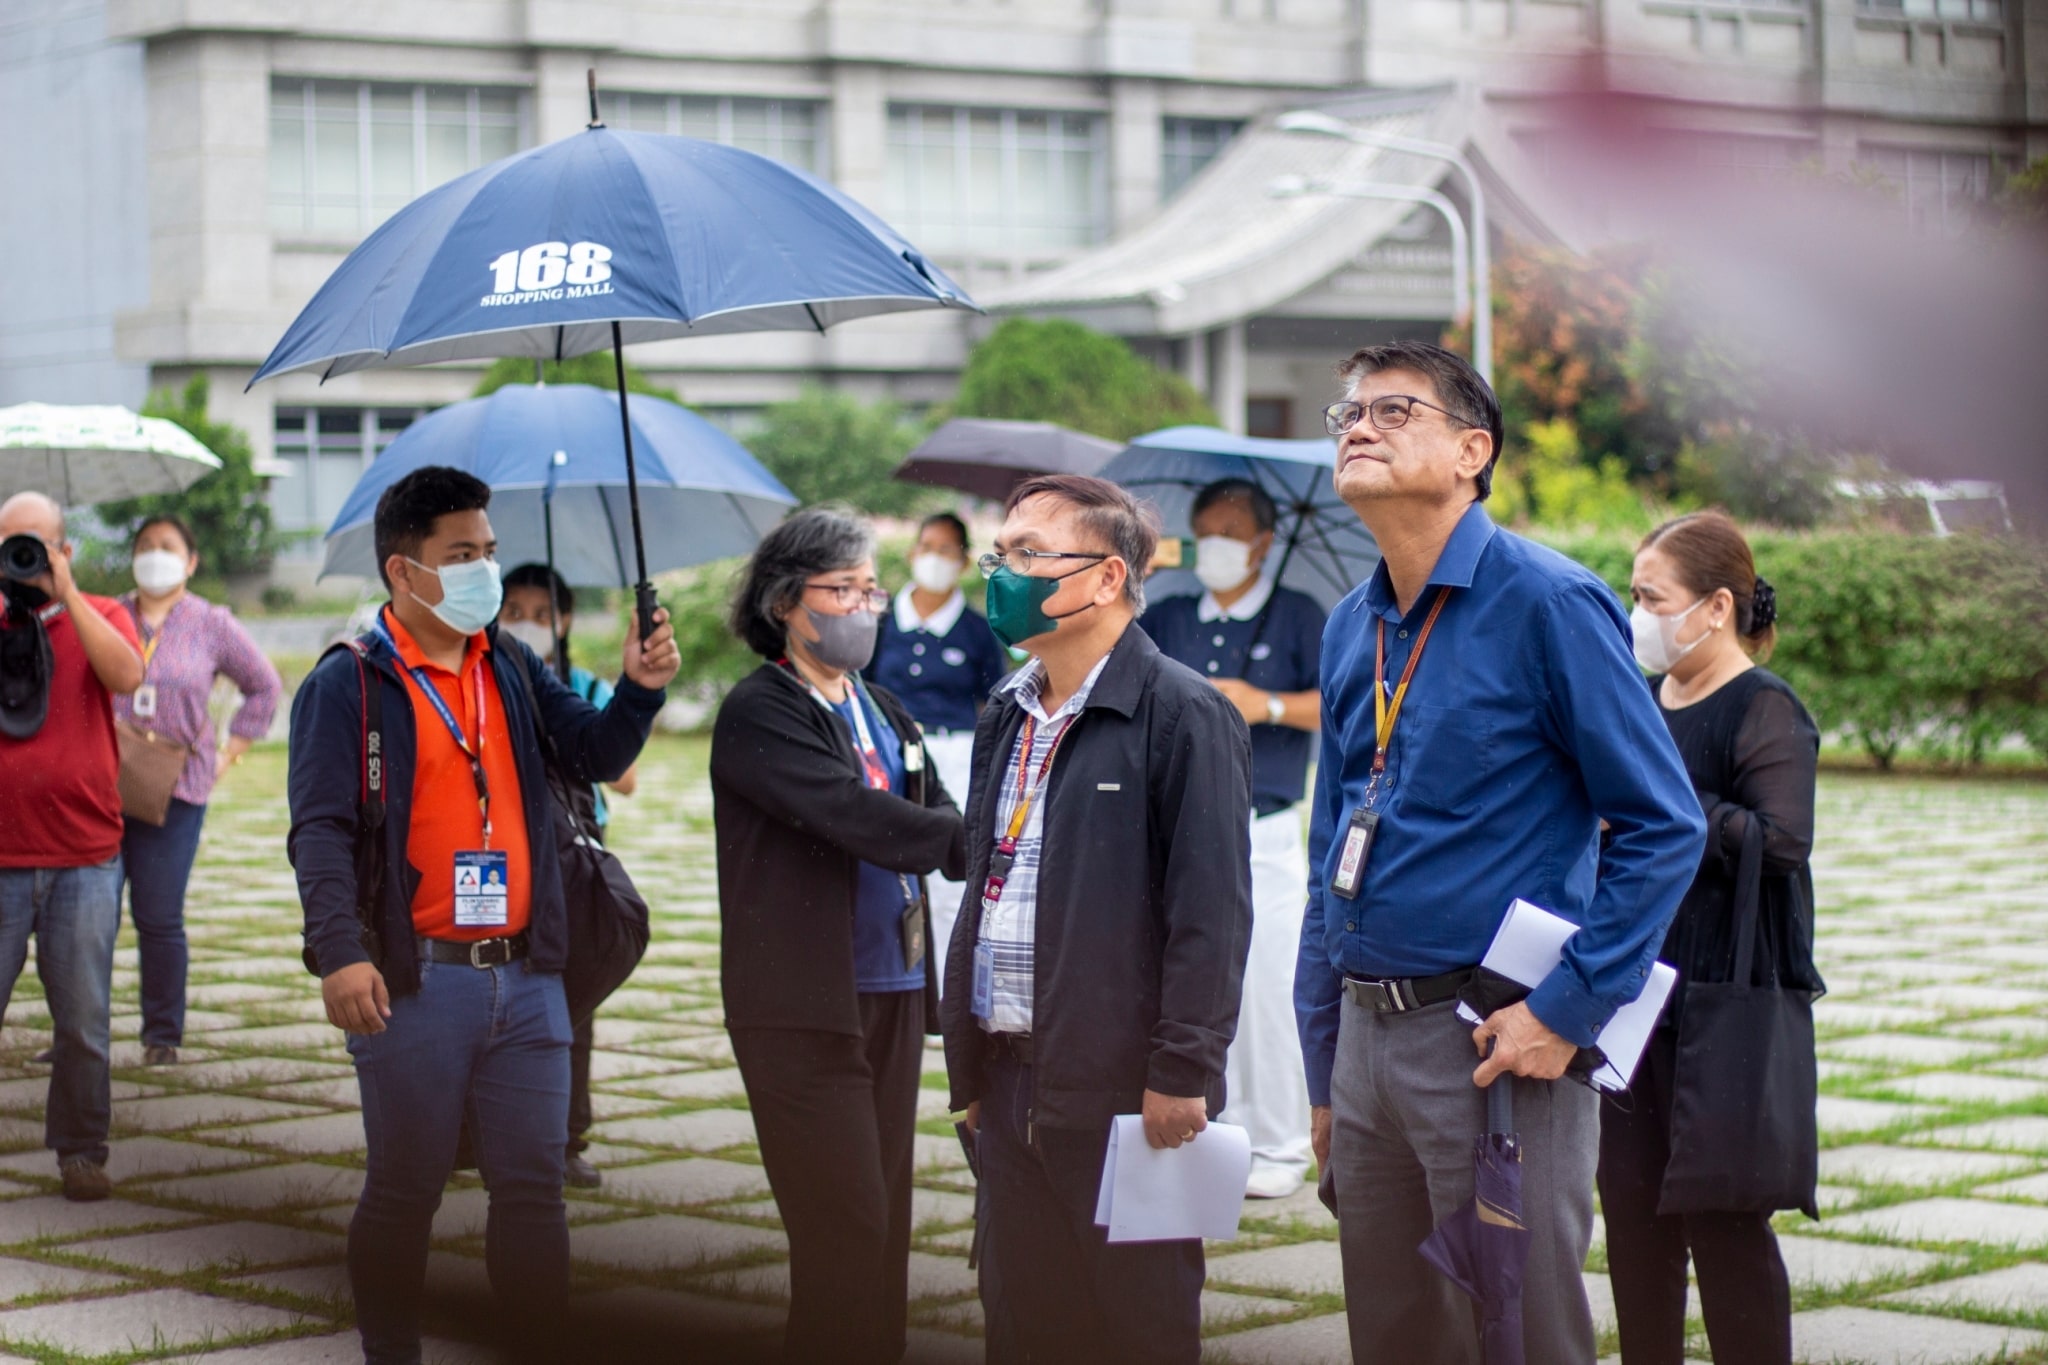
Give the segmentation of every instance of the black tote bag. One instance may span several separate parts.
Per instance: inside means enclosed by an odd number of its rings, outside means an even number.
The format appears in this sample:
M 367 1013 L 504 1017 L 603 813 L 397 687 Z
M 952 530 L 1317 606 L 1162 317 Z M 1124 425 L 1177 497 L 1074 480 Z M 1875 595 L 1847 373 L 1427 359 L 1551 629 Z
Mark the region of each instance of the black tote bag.
M 1772 971 L 1764 985 L 1753 984 L 1761 913 L 1762 829 L 1754 819 L 1748 821 L 1738 865 L 1734 906 L 1737 928 L 1732 981 L 1684 983 L 1681 994 L 1668 1161 L 1658 1204 L 1659 1216 L 1704 1212 L 1762 1212 L 1796 1208 L 1817 1219 L 1817 1076 L 1811 990 L 1783 988 Z

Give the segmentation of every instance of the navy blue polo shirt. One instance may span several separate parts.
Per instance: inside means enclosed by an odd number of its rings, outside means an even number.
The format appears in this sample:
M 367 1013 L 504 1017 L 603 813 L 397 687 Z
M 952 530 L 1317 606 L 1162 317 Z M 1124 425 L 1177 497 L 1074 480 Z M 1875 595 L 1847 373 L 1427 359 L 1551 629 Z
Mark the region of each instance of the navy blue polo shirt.
M 1171 596 L 1149 606 L 1140 625 L 1166 655 L 1210 678 L 1240 678 L 1265 691 L 1287 693 L 1317 689 L 1325 615 L 1305 593 L 1275 587 L 1262 602 L 1259 588 L 1231 607 L 1229 614 L 1202 621 L 1205 596 Z M 1305 799 L 1307 769 L 1315 741 L 1313 733 L 1284 725 L 1257 723 L 1250 726 L 1253 762 L 1253 806 L 1261 814 L 1269 814 Z
M 902 875 L 863 861 L 860 865 L 854 917 L 854 964 L 858 992 L 883 992 L 922 989 L 925 983 L 922 965 L 907 970 L 903 963 L 901 919 L 907 903 Z M 850 687 L 847 701 L 831 704 L 842 720 L 857 752 L 861 746 L 853 718 L 853 705 L 862 705 L 871 737 L 890 780 L 890 790 L 900 796 L 905 788 L 901 740 L 878 708 L 860 699 L 858 689 Z
M 882 615 L 875 655 L 863 675 L 892 692 L 924 729 L 971 732 L 976 724 L 977 709 L 998 682 L 1014 668 L 1012 662 L 983 617 L 970 610 L 959 592 L 928 621 L 919 621 L 909 604 L 907 587 L 898 594 L 893 608 Z

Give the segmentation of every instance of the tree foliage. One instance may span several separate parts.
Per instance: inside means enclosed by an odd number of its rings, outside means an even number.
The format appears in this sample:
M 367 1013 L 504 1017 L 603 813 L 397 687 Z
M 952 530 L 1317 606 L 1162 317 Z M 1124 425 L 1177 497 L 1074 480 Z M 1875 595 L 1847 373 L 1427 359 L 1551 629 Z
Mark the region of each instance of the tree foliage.
M 142 408 L 143 415 L 168 419 L 183 428 L 221 459 L 222 466 L 179 493 L 152 495 L 101 504 L 97 510 L 108 527 L 130 535 L 146 517 L 165 514 L 180 516 L 192 529 L 203 572 L 214 577 L 267 571 L 281 543 L 264 490 L 264 479 L 256 473 L 249 436 L 238 427 L 209 417 L 209 382 L 203 375 L 192 378 L 181 391 L 158 390 Z
M 931 489 L 896 481 L 890 476 L 923 434 L 893 402 L 865 403 L 850 395 L 813 386 L 795 400 L 767 407 L 760 426 L 743 439 L 752 453 L 806 505 L 836 501 L 876 515 L 909 516 L 929 501 Z
M 1046 421 L 1118 441 L 1178 424 L 1214 424 L 1217 417 L 1191 385 L 1140 358 L 1123 340 L 1070 321 L 1011 318 L 998 325 L 971 353 L 952 411 L 959 416 Z

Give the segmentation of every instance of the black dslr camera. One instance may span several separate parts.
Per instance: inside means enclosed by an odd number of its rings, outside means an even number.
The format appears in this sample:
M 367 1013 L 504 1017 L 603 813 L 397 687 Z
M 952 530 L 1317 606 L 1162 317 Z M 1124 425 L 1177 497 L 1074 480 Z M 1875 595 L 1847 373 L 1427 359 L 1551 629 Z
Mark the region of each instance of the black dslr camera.
M 49 551 L 43 540 L 36 536 L 27 534 L 17 534 L 0 541 L 0 575 L 17 582 L 30 582 L 48 572 L 50 567 Z

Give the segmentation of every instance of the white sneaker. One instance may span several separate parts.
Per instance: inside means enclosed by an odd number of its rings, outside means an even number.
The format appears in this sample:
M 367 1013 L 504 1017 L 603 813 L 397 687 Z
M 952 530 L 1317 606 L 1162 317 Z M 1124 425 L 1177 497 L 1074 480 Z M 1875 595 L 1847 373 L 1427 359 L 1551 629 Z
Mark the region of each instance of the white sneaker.
M 1246 1197 L 1258 1199 L 1283 1199 L 1295 1193 L 1304 1183 L 1303 1176 L 1290 1167 L 1254 1163 L 1247 1185 Z

